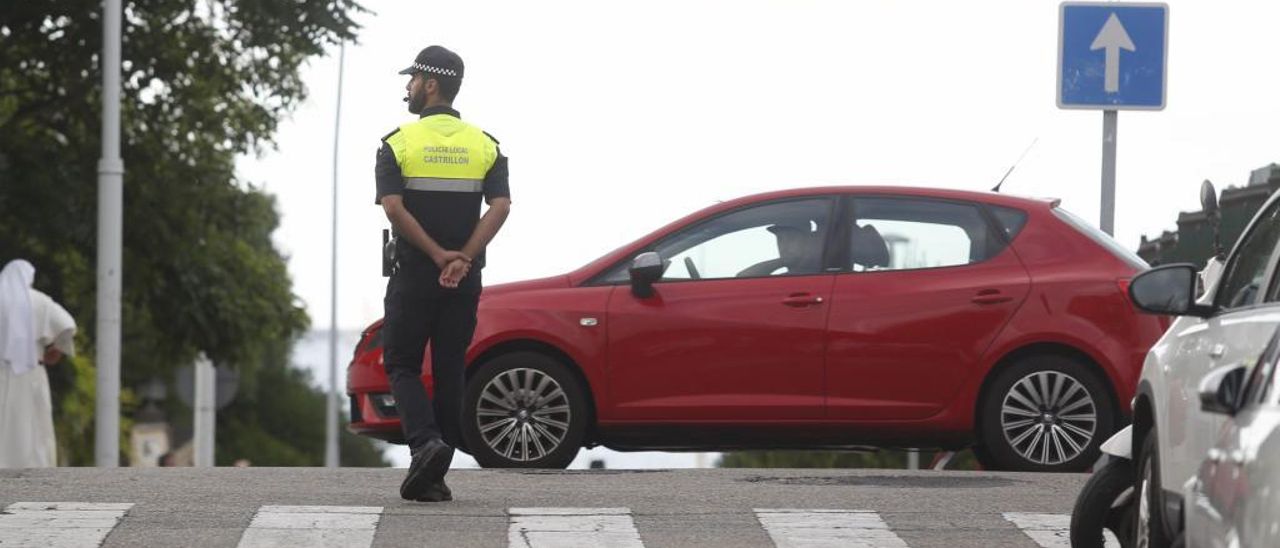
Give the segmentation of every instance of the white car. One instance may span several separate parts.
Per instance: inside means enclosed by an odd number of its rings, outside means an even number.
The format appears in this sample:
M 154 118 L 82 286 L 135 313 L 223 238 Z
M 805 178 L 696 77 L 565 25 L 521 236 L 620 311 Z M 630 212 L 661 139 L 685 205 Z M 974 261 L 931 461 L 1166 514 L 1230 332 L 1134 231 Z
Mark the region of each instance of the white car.
M 1129 292 L 1134 304 L 1145 311 L 1179 316 L 1147 355 L 1133 404 L 1133 443 L 1138 499 L 1134 547 L 1166 546 L 1183 532 L 1183 486 L 1197 472 L 1226 417 L 1201 411 L 1198 387 L 1202 378 L 1214 369 L 1258 359 L 1280 322 L 1280 278 L 1275 267 L 1280 254 L 1280 195 L 1272 195 L 1252 220 L 1228 256 L 1218 277 L 1205 276 L 1203 296 L 1196 300 L 1197 272 L 1190 264 L 1159 266 L 1134 278 Z M 1216 215 L 1216 196 L 1211 194 L 1205 212 Z
M 1216 369 L 1204 378 L 1200 386 L 1200 405 L 1203 412 L 1227 417 L 1215 443 L 1201 463 L 1198 474 L 1186 484 L 1186 538 L 1188 546 L 1222 548 L 1280 546 L 1280 378 L 1277 374 L 1277 364 L 1280 360 L 1280 331 L 1276 332 L 1261 358 L 1252 368 L 1246 363 Z

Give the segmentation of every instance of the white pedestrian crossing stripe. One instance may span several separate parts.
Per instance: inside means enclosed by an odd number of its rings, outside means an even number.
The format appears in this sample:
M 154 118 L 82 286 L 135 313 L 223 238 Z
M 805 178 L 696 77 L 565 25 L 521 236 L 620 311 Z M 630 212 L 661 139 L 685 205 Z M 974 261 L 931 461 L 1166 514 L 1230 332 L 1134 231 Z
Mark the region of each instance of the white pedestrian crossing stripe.
M 9 505 L 0 516 L 0 547 L 63 547 L 74 548 L 100 546 L 106 537 L 133 505 L 128 503 L 35 502 L 19 502 Z
M 628 508 L 509 508 L 510 521 L 508 536 L 508 543 L 511 548 L 642 548 L 643 544 L 632 519 Z
M 1070 524 L 1071 516 L 1067 514 L 1025 513 L 1003 513 L 1004 518 L 1013 523 L 1024 533 L 1043 548 L 1070 548 Z M 1111 532 L 1107 531 L 1105 535 L 1105 547 L 1110 548 L 1120 548 L 1120 544 Z
M 384 508 L 370 506 L 261 506 L 240 538 L 239 548 L 261 548 L 274 546 L 345 547 L 371 547 Z M 135 506 L 131 503 L 17 502 L 0 511 L 0 548 L 99 547 Z M 644 544 L 628 508 L 509 508 L 508 544 L 513 548 L 643 548 Z M 754 509 L 756 519 L 778 548 L 856 547 L 904 548 L 908 546 L 874 510 L 792 509 Z M 1070 514 L 1008 512 L 1001 515 L 1041 548 L 1069 548 Z M 1106 547 L 1117 548 L 1121 545 L 1107 532 Z
M 366 547 L 371 546 L 383 507 L 305 506 L 262 506 L 255 515 L 239 542 L 239 548 L 259 548 L 285 546 L 332 547 Z
M 876 512 L 854 510 L 755 509 L 756 517 L 778 548 L 846 547 L 906 548 L 907 544 L 892 531 Z

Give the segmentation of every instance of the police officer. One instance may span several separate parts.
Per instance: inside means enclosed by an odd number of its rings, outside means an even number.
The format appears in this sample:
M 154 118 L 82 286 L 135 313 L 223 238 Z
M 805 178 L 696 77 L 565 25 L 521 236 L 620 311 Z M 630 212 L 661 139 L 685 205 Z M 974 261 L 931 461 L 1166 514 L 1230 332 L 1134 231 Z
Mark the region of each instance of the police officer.
M 408 110 L 420 119 L 404 124 L 384 137 L 376 161 L 377 202 L 383 207 L 396 235 L 394 246 L 395 260 L 384 301 L 385 317 L 383 329 L 384 361 L 412 460 L 400 491 L 403 499 L 424 501 L 453 500 L 444 479 L 455 449 L 462 443 L 460 419 L 464 386 L 465 354 L 474 334 L 485 248 L 505 221 L 510 208 L 507 159 L 499 152 L 497 139 L 463 121 L 451 105 L 459 90 L 465 70 L 459 55 L 439 45 L 422 49 L 411 66 L 400 72 L 411 77 L 406 87 Z M 430 340 L 434 398 L 429 398 L 420 379 L 424 348 Z M 481 197 L 490 206 L 481 218 Z

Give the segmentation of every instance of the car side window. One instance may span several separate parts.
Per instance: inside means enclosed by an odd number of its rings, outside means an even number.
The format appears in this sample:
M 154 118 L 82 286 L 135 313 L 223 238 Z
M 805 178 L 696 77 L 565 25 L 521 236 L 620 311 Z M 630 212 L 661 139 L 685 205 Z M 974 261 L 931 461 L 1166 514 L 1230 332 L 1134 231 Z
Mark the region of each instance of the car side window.
M 989 210 L 996 217 L 1001 229 L 1005 232 L 1006 240 L 1011 241 L 1018 235 L 1027 222 L 1028 216 L 1026 212 L 1013 208 L 998 206 L 989 206 Z
M 1277 376 L 1277 366 L 1274 360 L 1262 380 L 1261 388 L 1258 393 L 1257 400 L 1260 404 L 1265 404 L 1275 406 L 1280 405 L 1280 387 L 1275 386 L 1280 383 L 1280 377 Z
M 663 281 L 738 278 L 816 274 L 821 272 L 832 204 L 832 199 L 820 198 L 775 202 L 738 210 L 703 222 L 669 237 L 655 246 L 655 250 L 668 264 Z
M 957 202 L 912 198 L 860 197 L 854 199 L 850 242 L 852 271 L 872 271 L 934 268 L 965 265 L 982 261 L 998 253 L 1003 247 L 1003 241 L 993 233 L 989 224 L 976 205 Z
M 773 202 L 737 210 L 693 225 L 661 241 L 654 247 L 666 264 L 664 281 L 812 274 L 820 272 L 825 254 L 825 238 L 834 201 L 830 198 L 811 198 Z M 629 281 L 630 259 L 614 266 L 596 279 L 596 284 L 620 284 Z
M 1241 401 L 1241 407 L 1251 407 L 1274 402 L 1276 390 L 1276 375 L 1277 363 L 1280 359 L 1280 330 L 1270 340 L 1267 347 L 1249 374 L 1249 378 L 1245 385 L 1243 397 Z
M 1276 397 L 1277 389 L 1276 385 L 1277 381 L 1276 373 L 1277 365 L 1277 360 L 1273 359 L 1265 363 L 1261 363 L 1257 366 L 1260 370 L 1257 376 L 1257 389 L 1251 389 L 1251 393 L 1247 394 L 1250 398 L 1245 401 L 1252 405 L 1258 405 L 1269 404 L 1274 405 L 1278 402 Z
M 1276 202 L 1259 220 L 1240 243 L 1230 261 L 1225 267 L 1220 288 L 1215 298 L 1217 306 L 1224 309 L 1234 309 L 1254 304 L 1260 299 L 1269 263 L 1280 236 L 1280 202 Z

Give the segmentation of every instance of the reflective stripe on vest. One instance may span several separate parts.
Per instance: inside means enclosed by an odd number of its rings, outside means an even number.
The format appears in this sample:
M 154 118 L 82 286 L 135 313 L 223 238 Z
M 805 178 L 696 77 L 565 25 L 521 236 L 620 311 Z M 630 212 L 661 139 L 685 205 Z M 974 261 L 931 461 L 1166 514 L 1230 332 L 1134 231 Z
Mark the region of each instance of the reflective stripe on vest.
M 398 131 L 385 139 L 393 151 L 408 190 L 459 192 L 481 192 L 483 179 L 497 159 L 497 146 L 483 131 L 453 116 L 441 114 L 429 116 L 401 126 Z
M 483 188 L 483 180 L 469 179 L 451 179 L 420 177 L 405 179 L 405 187 L 410 190 L 452 192 L 481 192 Z

